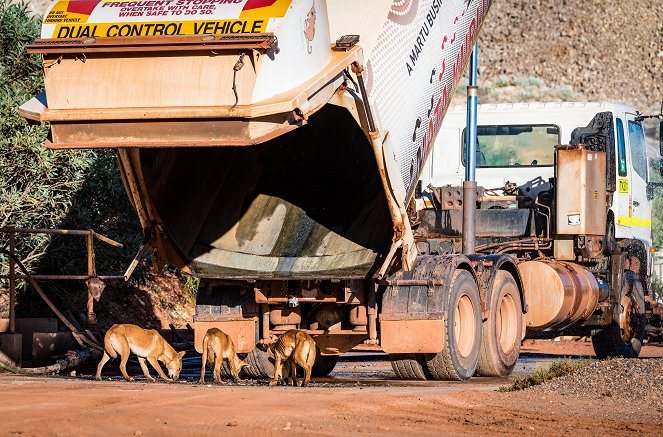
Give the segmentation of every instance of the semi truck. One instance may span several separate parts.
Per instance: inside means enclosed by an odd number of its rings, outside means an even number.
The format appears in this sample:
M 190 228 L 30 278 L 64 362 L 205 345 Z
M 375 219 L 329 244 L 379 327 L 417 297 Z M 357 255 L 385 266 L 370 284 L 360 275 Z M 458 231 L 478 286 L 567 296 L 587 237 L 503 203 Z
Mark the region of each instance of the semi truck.
M 660 305 L 650 294 L 652 239 L 652 214 L 654 191 L 659 184 L 650 180 L 649 151 L 642 122 L 647 118 L 628 105 L 608 102 L 550 102 L 537 103 L 482 104 L 478 106 L 476 148 L 476 173 L 480 189 L 476 222 L 477 253 L 511 253 L 518 259 L 529 310 L 524 316 L 525 338 L 548 338 L 564 335 L 591 336 L 596 356 L 638 356 L 644 339 L 660 337 Z M 447 251 L 461 235 L 462 221 L 457 203 L 466 165 L 466 107 L 458 106 L 449 109 L 416 191 L 415 237 L 423 242 L 431 237 L 442 238 Z M 569 292 L 571 282 L 586 280 L 571 273 L 558 291 L 557 301 L 551 300 L 560 271 L 570 268 L 596 280 L 599 293 L 592 296 L 590 301 L 581 303 L 583 293 Z M 547 272 L 549 268 L 557 270 L 552 281 Z M 538 287 L 545 296 L 537 296 Z
M 19 108 L 28 121 L 50 123 L 48 148 L 116 148 L 123 182 L 140 221 L 146 245 L 154 249 L 159 264 L 170 264 L 200 278 L 194 322 L 197 349 L 208 328 L 216 327 L 230 335 L 249 366 L 244 371 L 254 378 L 271 378 L 274 360 L 266 346 L 279 334 L 296 327 L 314 336 L 319 352 L 314 373 L 329 374 L 341 354 L 362 343 L 379 346 L 387 353 L 399 378 L 465 380 L 476 374 L 507 376 L 515 366 L 522 338 L 530 331 L 550 335 L 580 326 L 598 326 L 602 355 L 635 354 L 637 346 L 620 331 L 624 325 L 637 336 L 643 283 L 646 245 L 632 249 L 603 226 L 618 179 L 608 177 L 616 165 L 607 121 L 584 130 L 573 146 L 557 148 L 553 187 L 534 198 L 508 192 L 492 200 L 470 180 L 460 192 L 449 191 L 453 205 L 464 207 L 466 233 L 447 235 L 445 225 L 458 222 L 458 209 L 441 207 L 417 212 L 412 199 L 453 94 L 472 54 L 479 30 L 489 10 L 491 0 L 370 0 L 160 0 L 139 1 L 55 0 L 44 17 L 41 36 L 26 50 L 43 58 L 45 91 Z M 470 231 L 492 213 L 501 231 L 484 241 Z M 567 197 L 554 187 L 575 186 Z M 468 100 L 476 100 L 476 87 L 469 86 Z

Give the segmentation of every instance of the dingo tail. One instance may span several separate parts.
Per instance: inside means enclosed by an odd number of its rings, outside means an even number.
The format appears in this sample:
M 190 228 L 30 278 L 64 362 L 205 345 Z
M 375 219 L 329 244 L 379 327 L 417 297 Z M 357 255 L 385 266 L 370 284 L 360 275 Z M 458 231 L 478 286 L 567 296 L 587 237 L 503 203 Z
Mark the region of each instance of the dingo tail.
M 311 344 L 307 342 L 308 351 L 307 354 L 306 361 L 308 365 L 312 368 L 315 362 L 316 354 L 316 347 L 314 342 L 312 346 Z
M 108 355 L 113 359 L 117 358 L 117 353 L 113 347 L 112 344 L 113 338 L 115 334 L 112 332 L 106 334 L 104 341 L 104 349 L 107 355 Z
M 204 352 L 203 357 L 203 361 L 205 361 L 205 355 L 206 357 L 207 364 L 213 365 L 212 364 L 214 363 L 215 355 L 213 347 L 210 344 L 210 337 L 206 334 L 203 340 L 203 348 L 202 348 Z

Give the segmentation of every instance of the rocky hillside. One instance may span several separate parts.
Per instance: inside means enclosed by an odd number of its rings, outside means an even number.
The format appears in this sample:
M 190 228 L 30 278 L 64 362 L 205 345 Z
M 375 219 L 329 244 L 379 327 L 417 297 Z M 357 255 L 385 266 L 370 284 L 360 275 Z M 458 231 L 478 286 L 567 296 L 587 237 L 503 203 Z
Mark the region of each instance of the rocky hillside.
M 586 99 L 597 100 L 607 99 L 630 103 L 643 110 L 658 109 L 663 96 L 663 2 L 658 0 L 625 1 L 619 0 L 495 0 L 480 36 L 480 69 L 482 80 L 493 81 L 502 76 L 509 78 L 531 77 L 543 79 L 548 86 L 567 86 Z

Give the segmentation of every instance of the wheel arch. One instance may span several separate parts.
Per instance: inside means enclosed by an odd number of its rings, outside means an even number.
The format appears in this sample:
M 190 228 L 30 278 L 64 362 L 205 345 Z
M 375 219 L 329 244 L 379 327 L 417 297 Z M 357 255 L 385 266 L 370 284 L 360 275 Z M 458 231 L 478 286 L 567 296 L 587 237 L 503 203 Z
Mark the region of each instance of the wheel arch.
M 521 300 L 521 308 L 523 313 L 527 313 L 527 304 L 522 279 L 517 265 L 517 261 L 513 256 L 506 254 L 493 254 L 489 255 L 473 255 L 469 257 L 472 261 L 483 269 L 481 280 L 477 281 L 481 288 L 482 301 L 485 301 L 485 310 L 490 310 L 490 299 L 488 299 L 488 294 L 492 289 L 497 271 L 504 270 L 511 274 L 515 281 L 518 289 Z

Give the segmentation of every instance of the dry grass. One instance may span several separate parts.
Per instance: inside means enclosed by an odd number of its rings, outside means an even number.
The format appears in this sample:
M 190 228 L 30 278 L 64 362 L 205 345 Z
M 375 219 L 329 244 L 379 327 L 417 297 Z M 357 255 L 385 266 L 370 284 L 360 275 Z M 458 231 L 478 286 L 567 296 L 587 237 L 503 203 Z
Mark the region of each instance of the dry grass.
M 548 367 L 535 370 L 530 376 L 523 378 L 518 377 L 514 378 L 511 385 L 499 388 L 498 391 L 503 392 L 510 392 L 522 390 L 534 386 L 539 385 L 549 380 L 567 375 L 573 373 L 582 368 L 586 367 L 590 364 L 590 360 L 577 361 L 563 360 L 565 361 L 556 362 Z

